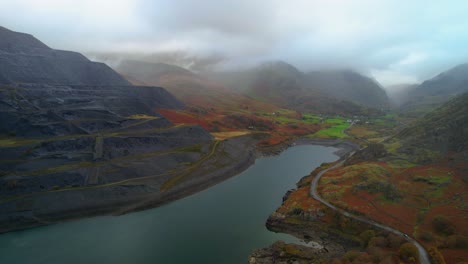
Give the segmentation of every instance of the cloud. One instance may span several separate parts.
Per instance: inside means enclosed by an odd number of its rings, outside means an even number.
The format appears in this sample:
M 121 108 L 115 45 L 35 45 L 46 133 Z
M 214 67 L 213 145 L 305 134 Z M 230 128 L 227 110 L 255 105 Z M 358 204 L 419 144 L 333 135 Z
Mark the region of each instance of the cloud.
M 401 81 L 420 81 L 456 64 L 468 61 L 468 19 L 465 14 L 468 7 L 467 1 L 447 1 L 359 0 L 249 0 L 204 1 L 192 0 L 85 0 L 80 1 L 62 0 L 18 0 L 4 2 L 0 11 L 0 24 L 15 30 L 33 34 L 54 48 L 69 49 L 87 53 L 107 52 L 159 57 L 163 54 L 185 54 L 183 58 L 195 58 L 193 62 L 202 61 L 200 68 L 228 68 L 249 66 L 264 60 L 285 60 L 305 71 L 320 68 L 353 68 L 373 76 L 385 85 Z

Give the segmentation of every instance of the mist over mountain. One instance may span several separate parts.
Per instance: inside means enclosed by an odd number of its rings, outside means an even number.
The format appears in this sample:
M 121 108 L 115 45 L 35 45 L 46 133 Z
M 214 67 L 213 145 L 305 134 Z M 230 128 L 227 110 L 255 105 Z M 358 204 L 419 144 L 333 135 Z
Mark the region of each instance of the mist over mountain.
M 434 110 L 430 112 L 425 116 L 400 132 L 397 137 L 404 141 L 404 146 L 408 149 L 416 147 L 430 149 L 442 153 L 446 155 L 450 152 L 455 152 L 457 153 L 466 151 L 468 147 L 468 131 L 467 127 L 468 123 L 468 91 L 454 97 L 450 100 Z
M 348 111 L 355 114 L 364 111 L 364 107 L 382 109 L 388 107 L 388 99 L 384 91 L 376 81 L 355 72 L 339 70 L 331 71 L 303 73 L 292 65 L 282 61 L 272 61 L 263 63 L 248 70 L 235 72 L 213 72 L 205 74 L 210 78 L 220 81 L 230 88 L 241 92 L 260 100 L 264 100 L 284 106 L 303 111 L 330 113 L 344 113 Z
M 407 101 L 401 106 L 404 111 L 414 114 L 426 113 L 430 110 L 435 108 L 457 95 L 461 94 L 468 91 L 468 64 L 461 64 L 443 72 L 432 78 L 408 90 L 407 97 Z
M 398 84 L 396 85 L 392 85 L 385 88 L 388 96 L 391 103 L 394 107 L 400 107 L 400 106 L 408 101 L 409 94 L 412 90 L 418 86 L 418 84 Z
M 468 259 L 467 197 L 468 177 L 468 1 L 378 0 L 244 0 L 228 1 L 206 0 L 0 0 L 0 263 L 246 263 L 466 263 Z M 78 221 L 12 234 L 1 234 L 71 220 Z M 123 215 L 153 208 L 147 212 Z
M 317 89 L 323 93 L 338 99 L 350 101 L 374 108 L 388 108 L 389 104 L 389 100 L 385 91 L 378 82 L 371 78 L 362 75 L 351 70 L 337 70 L 331 71 L 316 71 L 307 73 L 305 81 L 305 85 L 311 89 Z

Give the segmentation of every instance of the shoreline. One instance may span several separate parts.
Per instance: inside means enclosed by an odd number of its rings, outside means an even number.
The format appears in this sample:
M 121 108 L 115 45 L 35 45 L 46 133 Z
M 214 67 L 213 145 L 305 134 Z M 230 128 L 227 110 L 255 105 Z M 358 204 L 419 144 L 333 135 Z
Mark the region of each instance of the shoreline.
M 74 190 L 63 192 L 39 194 L 36 200 L 45 200 L 47 202 L 42 201 L 43 206 L 36 204 L 37 209 L 26 212 L 10 213 L 8 220 L 0 219 L 1 224 L 0 233 L 5 233 L 73 220 L 98 216 L 111 215 L 116 216 L 138 211 L 152 209 L 189 196 L 202 191 L 237 175 L 248 169 L 258 158 L 278 155 L 289 148 L 298 145 L 317 145 L 335 147 L 339 149 L 334 153 L 341 158 L 348 153 L 354 144 L 343 140 L 325 139 L 297 139 L 269 148 L 260 150 L 256 146 L 257 140 L 254 135 L 248 135 L 221 141 L 230 154 L 235 157 L 230 160 L 214 159 L 208 160 L 206 165 L 197 169 L 190 174 L 189 180 L 185 180 L 167 191 L 161 191 L 149 193 L 140 193 L 136 192 L 121 196 L 115 194 L 117 188 L 104 188 L 97 190 Z M 221 161 L 226 163 L 222 167 L 207 171 L 205 167 L 213 167 L 213 163 Z M 44 208 L 57 201 L 64 202 L 59 205 L 55 204 L 55 208 L 50 210 Z M 151 180 L 141 181 L 140 186 L 151 186 Z M 12 202 L 13 207 L 17 202 Z M 99 197 L 94 200 L 92 197 Z
M 329 259 L 343 254 L 348 250 L 358 245 L 355 241 L 330 230 L 319 220 L 323 215 L 328 214 L 328 209 L 317 209 L 311 212 L 302 212 L 298 215 L 293 215 L 283 214 L 278 211 L 284 204 L 289 197 L 291 193 L 306 185 L 309 185 L 308 180 L 311 176 L 315 177 L 322 169 L 322 164 L 307 175 L 300 179 L 296 184 L 297 187 L 286 192 L 283 198 L 283 202 L 275 211 L 271 213 L 265 223 L 266 227 L 270 232 L 287 234 L 295 237 L 301 241 L 305 241 L 306 245 L 291 243 L 286 243 L 281 240 L 263 248 L 258 248 L 253 250 L 248 259 L 248 264 L 266 264 L 281 260 L 288 261 L 292 259 L 297 259 L 298 255 L 291 254 L 289 251 L 293 248 L 296 252 L 301 252 L 301 260 L 311 262 L 320 262 L 320 260 Z M 360 146 L 352 142 L 346 140 L 332 139 L 315 139 L 304 138 L 293 141 L 293 146 L 298 145 L 318 145 L 337 148 L 334 154 L 338 156 L 338 159 L 328 164 L 335 164 L 346 159 L 349 154 L 356 150 L 360 149 Z M 307 245 L 313 242 L 321 246 L 319 248 Z M 295 218 L 293 222 L 288 222 L 287 218 Z
M 114 215 L 115 216 L 158 207 L 183 198 L 204 190 L 238 174 L 250 167 L 255 161 L 257 157 L 255 147 L 258 140 L 251 136 L 243 136 L 220 142 L 221 147 L 215 151 L 218 155 L 205 161 L 202 166 L 189 173 L 181 182 L 165 191 L 160 190 L 161 182 L 157 177 L 140 180 L 136 179 L 133 183 L 113 186 L 97 187 L 90 186 L 86 189 L 72 189 L 64 191 L 40 193 L 32 197 L 3 202 L 0 207 L 0 234 L 22 230 L 52 224 L 98 216 Z M 17 204 L 29 203 L 31 207 L 21 210 Z M 228 156 L 222 155 L 223 151 L 230 154 Z

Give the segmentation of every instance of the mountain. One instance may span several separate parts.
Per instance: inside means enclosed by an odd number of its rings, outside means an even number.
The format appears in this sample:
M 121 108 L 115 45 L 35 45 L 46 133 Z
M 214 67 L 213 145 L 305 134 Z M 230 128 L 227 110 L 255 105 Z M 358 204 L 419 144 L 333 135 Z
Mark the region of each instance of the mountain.
M 142 81 L 153 82 L 158 81 L 162 76 L 170 74 L 182 75 L 191 76 L 196 76 L 192 72 L 181 67 L 164 63 L 152 63 L 140 61 L 132 60 L 124 60 L 118 64 L 117 68 L 119 72 L 130 75 L 135 78 Z
M 179 124 L 175 125 L 162 116 L 157 110 L 161 108 L 176 110 L 184 109 L 185 105 L 162 87 L 134 86 L 105 64 L 92 62 L 79 53 L 51 49 L 31 35 L 0 28 L 0 164 L 0 233 L 80 217 L 104 214 L 118 214 L 156 206 L 195 192 L 235 174 L 249 164 L 253 158 L 250 138 L 238 138 L 225 142 L 214 142 L 212 135 L 198 125 Z M 197 170 L 203 164 L 204 171 Z M 218 153 L 230 153 L 225 156 Z
M 0 83 L 7 84 L 15 83 L 56 84 L 89 85 L 131 85 L 125 79 L 103 63 L 92 62 L 79 53 L 52 49 L 29 34 L 19 33 L 0 27 Z
M 228 73 L 210 73 L 209 76 L 222 82 L 227 86 L 254 98 L 303 112 L 311 112 L 327 114 L 337 114 L 350 115 L 365 114 L 376 111 L 369 108 L 380 108 L 388 106 L 388 98 L 380 86 L 373 80 L 350 71 L 313 72 L 305 74 L 290 64 L 280 61 L 266 62 L 247 71 Z
M 214 109 L 220 111 L 235 111 L 242 109 L 248 108 L 253 111 L 256 109 L 261 109 L 269 112 L 273 111 L 278 107 L 261 102 L 255 100 L 238 92 L 230 90 L 222 84 L 218 82 L 197 74 L 178 66 L 161 63 L 152 63 L 130 60 L 124 60 L 115 69 L 125 76 L 133 83 L 144 83 L 150 85 L 155 85 L 164 87 L 172 93 L 180 100 L 189 106 L 205 109 L 207 111 Z
M 468 91 L 468 64 L 462 64 L 441 73 L 433 78 L 425 81 L 421 84 L 410 91 L 408 95 L 408 102 L 402 105 L 402 109 L 407 113 L 419 116 L 424 114 L 434 109 L 455 96 L 467 91 Z
M 307 73 L 305 84 L 309 89 L 316 89 L 323 93 L 335 98 L 353 102 L 363 105 L 379 109 L 382 108 L 388 108 L 389 104 L 389 100 L 386 93 L 380 85 L 375 80 L 350 70 L 336 70 L 334 71 L 316 71 Z

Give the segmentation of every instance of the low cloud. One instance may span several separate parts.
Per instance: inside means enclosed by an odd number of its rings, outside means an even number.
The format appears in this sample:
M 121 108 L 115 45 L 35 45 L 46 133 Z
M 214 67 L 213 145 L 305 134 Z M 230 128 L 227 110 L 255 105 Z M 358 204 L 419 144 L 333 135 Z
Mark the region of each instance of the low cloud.
M 384 85 L 424 80 L 449 67 L 468 61 L 468 20 L 464 11 L 468 9 L 467 1 L 420 1 L 384 0 L 380 1 L 366 0 L 293 0 L 289 1 L 271 0 L 204 1 L 188 0 L 161 0 L 157 1 L 143 0 L 84 0 L 80 1 L 62 0 L 18 0 L 3 3 L 0 12 L 0 24 L 13 30 L 31 33 L 53 48 L 76 50 L 88 54 L 111 54 L 154 61 L 173 63 L 196 70 L 230 69 L 249 66 L 267 60 L 284 60 L 305 71 L 323 68 L 353 68 L 374 77 Z

